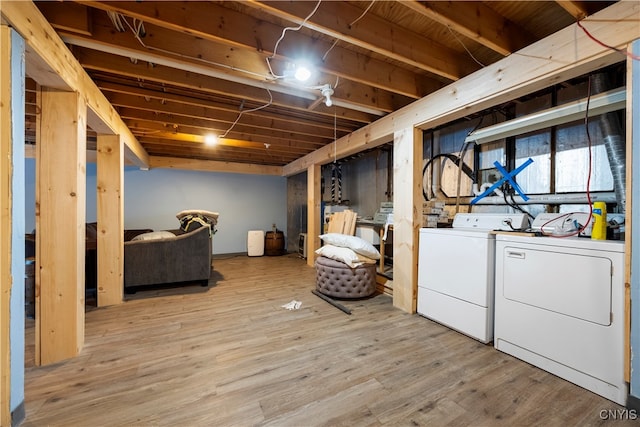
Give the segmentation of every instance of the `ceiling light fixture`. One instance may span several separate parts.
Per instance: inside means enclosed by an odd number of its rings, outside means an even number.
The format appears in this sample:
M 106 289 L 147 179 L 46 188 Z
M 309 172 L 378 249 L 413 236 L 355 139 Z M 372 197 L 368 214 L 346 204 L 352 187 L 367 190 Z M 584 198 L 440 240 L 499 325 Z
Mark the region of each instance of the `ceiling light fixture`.
M 210 134 L 205 136 L 204 141 L 207 146 L 213 146 L 217 144 L 218 142 L 219 137 L 215 135 Z
M 296 68 L 294 75 L 295 79 L 301 82 L 305 82 L 306 81 L 310 78 L 312 73 L 309 67 L 303 64 L 299 64 Z
M 334 93 L 334 91 L 330 84 L 325 84 L 320 88 L 322 96 L 326 97 L 325 98 L 325 105 L 330 108 L 333 104 L 331 97 Z
M 229 81 L 288 95 L 300 97 L 309 100 L 314 100 L 318 97 L 306 91 L 301 92 L 299 88 L 295 88 L 284 85 L 271 85 L 267 88 L 264 83 L 264 81 L 237 76 L 221 71 L 216 70 L 215 67 L 207 66 L 196 63 L 179 63 L 171 59 L 163 58 L 156 54 L 140 52 L 113 46 L 104 46 L 92 41 L 79 38 L 70 35 L 66 35 L 61 38 L 67 43 L 78 46 L 101 50 L 103 52 L 125 57 L 129 58 L 133 54 L 137 55 L 142 60 L 150 61 L 153 60 L 156 64 L 204 75 L 227 81 Z M 348 102 L 344 100 L 340 100 L 336 105 L 347 108 L 381 117 L 385 115 L 385 111 L 364 106 L 358 103 Z M 144 46 L 151 50 L 159 50 L 148 45 Z M 309 87 L 306 89 L 318 89 L 315 87 Z M 248 71 L 240 70 L 246 73 Z

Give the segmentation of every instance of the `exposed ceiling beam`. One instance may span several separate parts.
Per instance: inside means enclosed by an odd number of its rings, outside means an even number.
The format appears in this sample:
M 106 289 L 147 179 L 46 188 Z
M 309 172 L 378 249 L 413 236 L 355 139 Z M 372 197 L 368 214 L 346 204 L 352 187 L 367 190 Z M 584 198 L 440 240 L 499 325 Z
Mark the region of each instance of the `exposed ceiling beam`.
M 270 101 L 269 94 L 266 88 L 259 88 L 225 81 L 209 76 L 182 70 L 176 70 L 172 68 L 145 62 L 132 63 L 129 59 L 118 55 L 112 55 L 88 49 L 76 48 L 74 50 L 80 63 L 87 69 L 100 71 L 123 75 L 133 78 L 182 87 L 224 96 L 230 94 L 235 98 L 243 99 L 265 104 Z M 273 100 L 271 104 L 295 110 L 306 111 L 309 101 L 277 92 L 272 92 Z M 333 118 L 333 110 L 338 117 L 350 118 L 371 122 L 373 117 L 365 113 L 336 107 L 332 109 L 326 109 L 326 115 Z
M 234 121 L 240 111 L 234 104 L 233 108 L 229 104 L 171 92 L 165 86 L 165 90 L 153 90 L 137 86 L 128 86 L 121 84 L 108 82 L 97 78 L 96 83 L 114 106 L 129 106 L 142 109 L 150 107 L 158 111 L 173 113 L 180 113 L 194 117 L 209 117 L 230 123 Z M 349 122 L 342 119 L 334 122 L 332 117 L 325 122 L 311 120 L 291 114 L 285 119 L 280 115 L 263 109 L 254 112 L 243 119 L 242 123 L 253 126 L 293 130 L 303 134 L 323 136 L 333 136 L 334 130 L 339 133 L 348 133 L 359 127 L 359 122 Z M 249 107 L 248 103 L 245 107 Z
M 134 133 L 140 130 L 150 131 L 154 136 L 158 133 L 168 133 L 179 132 L 192 134 L 202 140 L 212 132 L 211 128 L 204 127 L 202 121 L 197 119 L 190 119 L 163 114 L 157 114 L 129 109 L 123 109 L 121 115 L 126 124 L 131 128 Z M 229 138 L 245 141 L 251 146 L 257 144 L 261 149 L 265 143 L 277 147 L 282 147 L 288 150 L 300 153 L 308 152 L 321 147 L 332 141 L 326 140 L 320 143 L 318 138 L 298 139 L 290 138 L 291 134 L 275 131 L 268 134 L 264 134 L 239 131 L 230 133 L 227 138 L 220 138 L 221 141 L 225 141 Z M 235 144 L 232 146 L 241 146 Z
M 264 58 L 272 55 L 277 40 L 283 28 L 272 23 L 245 15 L 221 5 L 209 2 L 190 2 L 188 11 L 178 2 L 165 2 L 159 7 L 150 2 L 128 2 L 78 1 L 93 8 L 120 13 L 126 16 L 202 39 L 224 44 L 236 50 L 246 50 L 259 53 L 263 58 L 262 65 L 266 64 Z M 322 72 L 412 98 L 417 99 L 443 86 L 444 82 L 427 76 L 418 76 L 410 70 L 400 68 L 386 61 L 369 58 L 337 45 L 329 56 L 321 60 L 323 56 L 331 47 L 332 43 L 307 36 L 299 32 L 288 32 L 287 42 L 280 46 L 274 60 L 279 64 L 294 63 L 302 54 Z M 321 83 L 333 83 L 335 78 Z M 247 31 L 236 31 L 240 27 Z M 281 67 L 274 70 L 278 73 Z
M 209 64 L 190 58 L 186 59 L 177 55 L 173 56 L 167 53 L 160 53 L 144 49 L 141 45 L 126 46 L 122 44 L 112 44 L 79 35 L 66 34 L 61 37 L 65 42 L 72 45 L 120 56 L 128 59 L 133 58 L 137 61 L 142 61 L 186 72 L 195 73 L 225 81 L 261 89 L 267 89 L 273 92 L 304 98 L 312 102 L 321 96 L 320 91 L 302 86 L 284 85 L 276 81 L 259 80 L 248 77 L 243 77 L 229 71 L 219 70 Z M 369 89 L 363 86 L 350 93 L 344 84 L 335 89 L 334 105 L 380 116 L 394 110 L 394 101 L 390 94 L 378 93 L 374 96 L 370 93 L 366 93 Z M 219 82 L 217 87 L 224 87 Z M 344 91 L 345 97 L 340 97 Z M 346 100 L 347 94 L 351 96 Z
M 91 35 L 91 22 L 89 18 L 89 9 L 85 6 L 68 2 L 63 9 L 57 6 L 54 2 L 40 2 L 37 7 L 43 14 L 54 28 L 60 30 L 69 30 L 89 36 Z
M 559 5 L 567 12 L 577 20 L 581 20 L 588 16 L 588 7 L 584 1 L 555 0 L 558 5 Z
M 324 147 L 285 166 L 282 172 L 288 176 L 305 171 L 311 165 L 328 163 L 335 157 L 341 158 L 391 141 L 396 131 L 414 127 L 429 129 L 523 96 L 589 72 L 625 60 L 620 53 L 597 44 L 575 26 L 571 25 L 522 49 L 517 52 L 466 77 L 461 80 L 336 141 L 335 145 Z M 640 37 L 640 10 L 634 2 L 618 2 L 585 19 L 583 23 L 596 38 L 606 41 L 613 47 L 620 48 Z M 558 61 L 557 58 L 571 58 L 565 61 Z
M 282 166 L 272 166 L 230 162 L 225 162 L 205 160 L 177 158 L 175 157 L 166 157 L 150 156 L 150 168 L 161 168 L 180 169 L 210 172 L 239 173 L 246 174 L 273 175 L 282 176 Z
M 454 2 L 434 1 L 400 0 L 399 3 L 422 15 L 442 24 L 451 30 L 479 43 L 505 56 L 506 56 L 536 40 L 522 28 L 509 21 L 481 2 Z
M 229 161 L 247 163 L 278 165 L 292 161 L 296 156 L 289 154 L 278 153 L 266 148 L 259 150 L 240 147 L 232 147 L 220 145 L 213 147 L 207 147 L 202 144 L 196 144 L 186 141 L 162 139 L 142 138 L 141 141 L 150 154 L 156 156 L 160 155 L 164 156 L 206 159 L 221 161 Z
M 440 76 L 450 80 L 455 80 L 479 68 L 476 63 L 452 50 L 432 40 L 411 32 L 399 26 L 395 26 L 371 13 L 366 14 L 355 26 L 349 24 L 362 14 L 363 10 L 345 2 L 330 1 L 322 3 L 315 14 L 308 21 L 302 22 L 313 8 L 314 2 L 275 2 L 271 3 L 251 1 L 246 3 L 273 15 L 347 43 L 366 49 L 399 62 Z
M 197 148 L 206 149 L 210 148 L 205 144 L 205 136 L 196 134 L 189 132 L 173 132 L 169 130 L 160 130 L 156 124 L 146 122 L 142 124 L 147 129 L 153 129 L 155 126 L 157 129 L 147 133 L 146 135 L 140 135 L 140 139 L 144 141 L 154 140 L 157 141 L 162 140 L 179 141 L 197 144 Z M 228 138 L 221 138 L 217 144 L 214 144 L 212 148 L 219 147 L 232 147 L 263 151 L 267 149 L 281 156 L 293 158 L 297 158 L 300 153 L 307 153 L 313 150 L 307 150 L 285 149 L 275 144 L 265 144 L 261 142 L 257 142 Z M 134 123 L 132 127 L 136 129 L 137 125 Z
M 15 2 L 2 2 L 2 15 L 25 40 L 27 44 L 26 52 L 29 76 L 40 84 L 47 84 L 55 75 L 55 80 L 63 81 L 67 88 L 83 94 L 88 106 L 87 121 L 95 129 L 121 136 L 127 149 L 126 154 L 127 159 L 145 167 L 148 163 L 148 157 L 147 153 L 116 114 L 113 108 L 91 80 L 86 72 L 73 57 L 69 50 L 34 4 L 30 2 Z
M 219 110 L 173 102 L 119 93 L 111 93 L 107 95 L 111 103 L 115 106 L 122 117 L 127 117 L 127 112 L 133 113 L 136 117 L 141 118 L 146 115 L 162 120 L 162 115 L 173 117 L 178 120 L 198 122 L 200 127 L 212 129 L 217 129 L 218 134 L 230 127 L 238 115 L 238 111 Z M 244 128 L 248 128 L 252 130 L 261 130 L 269 133 L 276 132 L 287 132 L 309 141 L 315 139 L 334 140 L 334 129 L 301 126 L 281 119 L 273 120 L 247 114 L 233 129 L 237 132 Z M 341 131 L 341 136 L 347 132 Z

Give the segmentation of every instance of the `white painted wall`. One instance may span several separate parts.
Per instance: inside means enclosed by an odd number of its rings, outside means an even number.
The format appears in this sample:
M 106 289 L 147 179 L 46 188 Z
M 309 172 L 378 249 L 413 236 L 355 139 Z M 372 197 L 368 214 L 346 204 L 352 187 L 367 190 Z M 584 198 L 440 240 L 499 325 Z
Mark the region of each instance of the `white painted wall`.
M 247 234 L 249 230 L 271 230 L 274 223 L 280 231 L 287 232 L 286 177 L 235 174 L 158 169 L 143 171 L 136 168 L 126 168 L 124 175 L 125 196 L 124 205 L 124 229 L 147 228 L 156 230 L 179 229 L 179 223 L 175 215 L 181 210 L 190 209 L 203 209 L 220 213 L 217 229 L 213 242 L 213 254 L 221 254 L 246 252 Z M 29 158 L 26 163 L 26 229 L 30 231 L 35 227 L 35 161 Z M 87 164 L 87 222 L 96 221 L 96 164 Z

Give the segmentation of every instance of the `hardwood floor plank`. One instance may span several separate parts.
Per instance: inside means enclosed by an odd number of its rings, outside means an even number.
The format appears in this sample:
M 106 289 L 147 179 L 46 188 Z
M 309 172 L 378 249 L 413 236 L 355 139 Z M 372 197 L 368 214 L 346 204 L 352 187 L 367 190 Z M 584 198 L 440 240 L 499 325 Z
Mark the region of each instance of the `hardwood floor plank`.
M 443 425 L 461 426 L 526 425 L 564 426 L 603 425 L 600 410 L 622 409 L 619 405 L 422 317 L 395 309 L 389 296 L 380 294 L 368 299 L 339 301 L 354 313 L 349 316 L 310 293 L 315 286 L 315 270 L 294 255 L 275 257 L 238 256 L 214 260 L 215 273 L 207 289 L 197 285 L 144 291 L 126 297 L 124 305 L 87 309 L 85 347 L 78 357 L 49 366 L 33 367 L 33 319 L 26 322 L 26 426 L 268 426 L 366 426 Z M 295 299 L 302 302 L 301 309 L 289 311 L 281 306 Z M 617 426 L 634 425 L 634 420 L 616 421 Z

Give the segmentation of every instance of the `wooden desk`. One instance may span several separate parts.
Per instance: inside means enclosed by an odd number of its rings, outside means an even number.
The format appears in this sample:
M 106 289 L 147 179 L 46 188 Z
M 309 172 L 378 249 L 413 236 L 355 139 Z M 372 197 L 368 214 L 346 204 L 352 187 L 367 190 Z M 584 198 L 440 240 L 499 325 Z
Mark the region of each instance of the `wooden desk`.
M 380 273 L 384 273 L 385 246 L 385 242 L 386 242 L 383 238 L 385 230 L 385 224 L 379 223 L 364 220 L 356 222 L 356 229 L 359 227 L 369 227 L 373 229 L 378 233 L 380 244 L 380 257 L 379 264 L 378 268 Z M 389 224 L 388 230 L 393 230 L 393 224 Z M 374 241 L 370 243 L 375 244 Z

